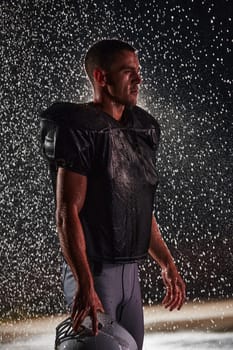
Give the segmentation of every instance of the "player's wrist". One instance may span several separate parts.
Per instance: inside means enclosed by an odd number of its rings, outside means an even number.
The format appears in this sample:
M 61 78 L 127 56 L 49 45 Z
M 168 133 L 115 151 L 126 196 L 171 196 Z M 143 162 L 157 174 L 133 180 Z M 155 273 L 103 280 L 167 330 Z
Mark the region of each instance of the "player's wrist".
M 170 270 L 172 269 L 175 270 L 173 269 L 177 270 L 176 267 L 175 263 L 172 257 L 170 257 L 165 261 L 164 262 L 164 263 L 162 267 L 162 270 Z
M 91 292 L 91 295 L 94 291 L 94 285 L 93 280 L 91 276 L 90 277 L 84 276 L 86 277 L 79 278 L 79 286 L 80 292 L 86 294 L 86 293 L 90 294 Z

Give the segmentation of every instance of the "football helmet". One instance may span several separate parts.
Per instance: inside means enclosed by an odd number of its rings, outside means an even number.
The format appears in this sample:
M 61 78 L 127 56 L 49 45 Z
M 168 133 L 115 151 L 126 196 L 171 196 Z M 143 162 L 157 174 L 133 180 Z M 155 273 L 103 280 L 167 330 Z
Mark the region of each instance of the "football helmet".
M 98 328 L 98 334 L 94 337 L 92 330 L 92 322 L 89 316 L 83 322 L 77 333 L 74 332 L 72 326 L 72 321 L 70 317 L 66 319 L 57 326 L 56 331 L 55 350 L 137 350 L 137 345 L 133 337 L 129 333 L 128 331 L 121 326 L 115 321 L 110 318 L 107 314 L 102 313 L 98 313 L 98 319 L 99 323 Z

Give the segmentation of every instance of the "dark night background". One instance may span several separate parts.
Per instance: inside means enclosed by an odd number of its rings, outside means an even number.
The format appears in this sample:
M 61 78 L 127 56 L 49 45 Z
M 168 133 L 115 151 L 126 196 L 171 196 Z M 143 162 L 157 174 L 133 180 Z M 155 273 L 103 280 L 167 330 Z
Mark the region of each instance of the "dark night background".
M 161 125 L 162 135 L 157 162 L 160 182 L 157 194 L 157 215 L 162 233 L 187 283 L 188 299 L 224 299 L 232 297 L 233 275 L 233 217 L 233 191 L 232 62 L 232 23 L 233 1 L 184 0 L 116 1 L 65 0 L 51 1 L 27 0 L 3 1 L 0 6 L 2 47 L 1 45 L 1 96 L 0 209 L 1 217 L 0 270 L 0 293 L 1 317 L 62 312 L 64 308 L 60 279 L 60 267 L 61 257 L 55 228 L 53 195 L 46 164 L 40 152 L 39 113 L 54 101 L 65 100 L 77 102 L 91 100 L 91 89 L 83 70 L 83 58 L 88 47 L 97 40 L 104 38 L 117 38 L 128 41 L 138 49 L 143 79 L 139 104 L 152 113 Z M 158 268 L 148 260 L 141 268 L 142 287 L 145 303 L 156 303 L 161 301 L 164 292 Z

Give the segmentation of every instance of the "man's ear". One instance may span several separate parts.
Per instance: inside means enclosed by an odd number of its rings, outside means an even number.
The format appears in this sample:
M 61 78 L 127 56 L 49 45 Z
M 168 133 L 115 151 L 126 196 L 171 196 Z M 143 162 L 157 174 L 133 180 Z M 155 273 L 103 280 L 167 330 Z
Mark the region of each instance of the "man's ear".
M 106 75 L 105 71 L 102 70 L 98 68 L 96 68 L 95 70 L 94 68 L 93 74 L 93 78 L 96 83 L 97 83 L 101 86 L 105 86 L 106 84 Z

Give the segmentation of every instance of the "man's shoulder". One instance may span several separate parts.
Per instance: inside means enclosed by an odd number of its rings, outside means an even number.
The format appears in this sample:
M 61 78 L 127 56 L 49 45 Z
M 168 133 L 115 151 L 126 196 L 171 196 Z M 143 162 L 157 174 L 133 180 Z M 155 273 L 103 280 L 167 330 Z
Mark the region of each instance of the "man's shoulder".
M 160 126 L 157 120 L 147 111 L 141 107 L 139 106 L 134 106 L 132 110 L 135 115 L 140 122 L 143 128 L 154 128 L 158 130 L 160 130 Z
M 49 107 L 41 113 L 41 119 L 52 122 L 58 125 L 71 127 L 84 129 L 91 130 L 99 130 L 106 126 L 103 119 L 99 117 L 98 113 L 92 108 L 91 108 L 89 103 L 83 103 L 61 102 L 56 102 Z

